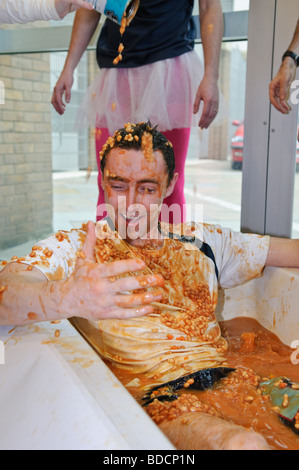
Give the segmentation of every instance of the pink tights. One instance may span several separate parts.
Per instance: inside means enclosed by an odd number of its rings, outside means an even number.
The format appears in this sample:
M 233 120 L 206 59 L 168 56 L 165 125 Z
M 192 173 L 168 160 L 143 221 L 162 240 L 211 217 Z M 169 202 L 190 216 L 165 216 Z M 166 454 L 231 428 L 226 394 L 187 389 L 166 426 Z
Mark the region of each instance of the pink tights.
M 171 223 L 180 223 L 185 221 L 185 215 L 184 206 L 185 202 L 184 189 L 184 184 L 185 180 L 184 175 L 184 171 L 186 159 L 190 136 L 190 128 L 182 128 L 180 129 L 174 129 L 170 131 L 164 131 L 163 133 L 168 140 L 172 143 L 174 151 L 176 164 L 175 171 L 178 175 L 178 179 L 174 190 L 172 194 L 164 200 L 164 204 L 169 208 L 175 204 L 179 206 L 176 210 L 170 211 L 163 214 L 163 209 L 161 215 L 161 220 Z M 101 176 L 99 154 L 104 144 L 110 135 L 107 129 L 97 129 L 96 134 L 96 154 L 98 166 L 98 184 L 99 190 L 98 207 L 104 203 L 104 193 L 101 184 Z M 97 221 L 102 218 L 107 214 L 97 213 Z

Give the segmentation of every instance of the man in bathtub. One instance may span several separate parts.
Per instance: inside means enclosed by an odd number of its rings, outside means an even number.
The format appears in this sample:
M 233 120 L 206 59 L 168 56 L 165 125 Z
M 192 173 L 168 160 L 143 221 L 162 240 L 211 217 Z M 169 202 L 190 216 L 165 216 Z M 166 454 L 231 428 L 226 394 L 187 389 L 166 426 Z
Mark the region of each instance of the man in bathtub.
M 299 241 L 273 238 L 258 235 L 237 233 L 217 226 L 195 223 L 172 227 L 159 220 L 162 201 L 174 190 L 176 179 L 174 154 L 171 143 L 149 123 L 127 124 L 109 138 L 100 155 L 108 217 L 95 225 L 91 222 L 69 232 L 60 231 L 47 239 L 36 243 L 29 255 L 4 262 L 0 274 L 0 325 L 23 325 L 32 322 L 78 317 L 97 322 L 101 336 L 99 348 L 103 356 L 116 366 L 131 371 L 131 375 L 138 378 L 138 386 L 160 388 L 164 383 L 180 380 L 183 375 L 188 378 L 185 388 L 195 383 L 197 370 L 217 371 L 225 377 L 227 372 L 225 360 L 227 345 L 215 317 L 218 287 L 226 288 L 235 286 L 260 275 L 265 266 L 299 267 Z M 162 389 L 149 397 L 158 397 L 148 405 L 148 413 L 179 449 L 269 449 L 262 435 L 225 421 L 213 406 L 204 405 L 189 393 L 177 398 L 167 390 Z M 242 380 L 256 391 L 257 377 L 242 370 L 231 371 L 233 379 Z M 159 400 L 159 395 L 168 394 L 168 401 Z

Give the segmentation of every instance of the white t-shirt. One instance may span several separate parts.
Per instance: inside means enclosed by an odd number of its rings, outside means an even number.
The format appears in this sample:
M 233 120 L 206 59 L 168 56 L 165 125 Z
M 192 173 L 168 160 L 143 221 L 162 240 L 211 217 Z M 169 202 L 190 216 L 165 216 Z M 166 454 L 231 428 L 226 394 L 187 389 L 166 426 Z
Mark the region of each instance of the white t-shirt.
M 9 23 L 27 23 L 39 20 L 61 20 L 56 10 L 55 5 L 55 0 L 0 0 L 0 24 Z
M 164 290 L 167 294 L 167 305 L 161 303 L 154 315 L 125 319 L 113 319 L 99 320 L 94 326 L 97 333 L 97 350 L 107 359 L 121 367 L 131 371 L 137 377 L 144 376 L 152 385 L 164 383 L 185 374 L 206 368 L 220 366 L 225 360 L 226 342 L 221 336 L 220 328 L 215 315 L 219 287 L 226 288 L 234 287 L 258 276 L 262 273 L 268 253 L 270 237 L 238 233 L 219 226 L 204 224 L 197 224 L 193 226 L 185 224 L 180 232 L 184 237 L 178 240 L 176 236 L 177 232 L 165 239 L 163 247 L 159 251 L 149 250 L 140 250 L 125 245 L 125 252 L 143 258 L 152 272 L 163 275 L 165 281 Z M 32 265 L 41 270 L 49 281 L 66 279 L 73 272 L 79 252 L 82 248 L 87 233 L 81 229 L 75 229 L 69 232 L 59 232 L 36 244 L 29 255 L 18 259 L 19 262 Z M 105 248 L 114 250 L 117 256 L 123 244 L 113 241 L 109 248 L 110 240 Z M 97 223 L 97 235 L 108 232 L 102 228 L 106 221 Z M 169 235 L 169 226 L 162 225 L 162 233 Z
M 214 257 L 215 263 L 210 259 L 211 263 L 217 266 L 218 274 L 218 286 L 222 288 L 230 288 L 241 284 L 260 275 L 264 268 L 269 248 L 270 237 L 253 234 L 244 234 L 218 225 L 202 224 L 196 224 L 195 229 L 191 231 L 191 226 L 187 224 L 184 227 L 184 232 L 200 240 L 210 247 Z M 85 237 L 85 232 L 80 229 L 74 229 L 68 232 L 61 231 L 35 244 L 30 255 L 19 258 L 19 261 L 28 264 L 32 264 L 43 272 L 48 280 L 57 280 L 66 278 L 72 274 L 77 258 L 77 252 L 81 250 Z M 213 291 L 212 284 L 208 282 L 211 291 Z

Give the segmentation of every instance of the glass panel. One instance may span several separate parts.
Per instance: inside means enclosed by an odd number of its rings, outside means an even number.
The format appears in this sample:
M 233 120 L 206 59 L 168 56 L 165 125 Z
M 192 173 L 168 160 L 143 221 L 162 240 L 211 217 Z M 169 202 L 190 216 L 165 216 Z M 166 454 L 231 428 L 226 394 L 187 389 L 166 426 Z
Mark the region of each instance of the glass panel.
M 88 167 L 94 170 L 96 166 L 94 146 L 94 139 L 87 130 L 75 129 L 76 112 L 83 94 L 96 69 L 95 52 L 87 52 L 76 71 L 71 103 L 62 117 L 55 112 L 50 104 L 53 87 L 61 71 L 66 53 L 45 53 L 0 55 L 0 218 L 0 259 L 5 259 L 16 254 L 30 250 L 35 241 L 59 229 L 71 229 L 83 220 L 95 219 L 97 192 L 96 176 L 92 174 L 89 182 L 86 177 Z
M 206 223 L 217 223 L 240 231 L 241 197 L 242 171 L 243 140 L 244 130 L 243 125 L 245 98 L 247 43 L 246 41 L 237 42 L 223 43 L 221 52 L 219 85 L 222 97 L 222 103 L 219 114 L 208 130 L 201 131 L 197 128 L 192 129 L 189 149 L 186 166 L 185 192 L 187 204 L 203 204 L 203 218 Z M 201 59 L 203 54 L 201 45 L 197 45 L 196 49 Z
M 87 52 L 82 59 L 76 71 L 71 101 L 63 117 L 58 115 L 50 105 L 52 90 L 61 72 L 66 52 L 19 54 L 16 49 L 14 54 L 0 56 L 0 169 L 0 259 L 7 258 L 7 249 L 25 243 L 30 244 L 57 229 L 69 229 L 76 226 L 84 220 L 95 218 L 97 194 L 97 173 L 93 130 L 76 129 L 75 120 L 78 106 L 87 87 L 97 72 L 95 51 Z M 223 43 L 219 82 L 225 107 L 224 112 L 206 132 L 193 128 L 186 168 L 186 202 L 204 203 L 204 221 L 221 223 L 239 230 L 240 224 L 241 181 L 242 174 L 239 169 L 232 169 L 232 157 L 231 140 L 238 128 L 231 123 L 238 120 L 241 124 L 244 114 L 246 59 L 247 42 Z M 36 47 L 34 31 L 42 30 L 51 45 L 51 32 L 53 26 L 69 27 L 75 18 L 73 13 L 60 22 L 38 22 L 25 25 L 2 25 L 1 30 L 32 30 L 32 40 Z M 227 12 L 248 9 L 249 0 L 222 0 L 223 11 Z M 202 46 L 197 44 L 196 50 L 202 57 Z M 239 136 L 235 141 L 243 146 Z M 21 245 L 20 252 L 25 253 Z M 197 5 L 195 1 L 195 14 Z
M 75 71 L 72 89 L 72 97 L 70 102 L 67 106 L 63 118 L 58 114 L 52 106 L 51 110 L 52 132 L 52 153 L 53 171 L 68 170 L 79 170 L 88 167 L 88 130 L 76 128 L 75 121 L 77 109 L 85 92 L 88 83 L 87 68 L 87 54 L 85 54 L 79 64 Z M 60 53 L 50 53 L 50 84 L 51 90 L 53 90 L 62 70 L 67 54 L 65 51 Z
M 221 0 L 222 9 L 223 13 L 226 13 L 236 11 L 248 11 L 249 9 L 250 0 Z M 194 14 L 198 14 L 199 9 L 199 5 L 197 1 L 195 1 L 194 4 Z
M 249 10 L 249 6 L 250 0 L 221 0 L 222 7 L 223 11 L 223 13 L 234 11 L 242 11 Z

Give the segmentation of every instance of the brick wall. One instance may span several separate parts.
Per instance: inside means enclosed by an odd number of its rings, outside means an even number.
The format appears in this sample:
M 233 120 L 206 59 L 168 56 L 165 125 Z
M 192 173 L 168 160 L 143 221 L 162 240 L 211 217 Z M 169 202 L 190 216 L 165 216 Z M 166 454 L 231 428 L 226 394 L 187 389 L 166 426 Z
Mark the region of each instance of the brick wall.
M 52 232 L 52 165 L 50 100 L 51 94 L 49 79 L 49 54 L 27 54 L 19 55 L 0 56 L 0 79 L 4 83 L 5 91 L 5 103 L 0 105 L 0 250 L 31 240 L 39 239 Z

